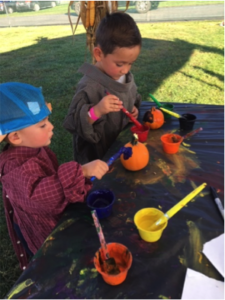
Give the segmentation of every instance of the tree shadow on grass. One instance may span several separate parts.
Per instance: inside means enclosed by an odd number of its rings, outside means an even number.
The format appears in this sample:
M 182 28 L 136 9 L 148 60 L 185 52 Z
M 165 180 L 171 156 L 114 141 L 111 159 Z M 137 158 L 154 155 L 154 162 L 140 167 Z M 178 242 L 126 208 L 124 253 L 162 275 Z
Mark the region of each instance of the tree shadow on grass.
M 220 73 L 216 73 L 212 71 L 207 70 L 203 68 L 196 66 L 193 67 L 196 69 L 201 70 L 205 73 L 210 75 L 211 76 L 217 77 L 219 81 L 220 80 L 222 82 L 224 82 L 224 76 L 219 74 Z
M 195 50 L 198 50 L 204 52 L 215 53 L 223 56 L 224 54 L 222 50 L 214 47 L 209 47 L 190 43 L 183 40 L 177 39 L 174 41 L 170 41 L 155 39 L 145 39 L 144 37 L 143 41 L 141 53 L 137 61 L 132 69 L 132 71 L 136 77 L 135 77 L 137 85 L 141 94 L 146 101 L 149 93 L 153 94 L 165 79 L 177 72 L 188 62 L 192 55 Z M 221 80 L 223 76 L 217 74 L 217 77 Z M 211 73 L 210 76 L 216 76 L 216 74 Z M 210 83 L 204 82 L 206 84 L 211 85 Z M 222 88 L 216 87 L 220 89 Z
M 51 102 L 53 106 L 53 113 L 51 117 L 53 123 L 55 127 L 55 134 L 52 143 L 53 150 L 59 154 L 59 161 L 62 162 L 72 159 L 71 139 L 71 135 L 62 128 L 62 123 L 74 94 L 76 86 L 82 75 L 77 72 L 80 66 L 86 61 L 91 62 L 91 58 L 90 54 L 86 48 L 86 34 L 77 34 L 74 38 L 70 36 L 62 38 L 50 39 L 40 37 L 36 39 L 37 44 L 1 54 L 0 67 L 5 71 L 0 73 L 0 82 L 16 81 L 28 83 L 37 86 L 42 86 L 46 101 Z M 132 67 L 132 69 L 139 92 L 142 96 L 143 100 L 147 100 L 149 93 L 153 94 L 166 79 L 179 70 L 187 63 L 195 50 L 197 49 L 203 52 L 209 52 L 224 55 L 223 51 L 214 47 L 210 47 L 189 43 L 183 40 L 177 39 L 174 41 L 169 41 L 157 39 L 149 39 L 143 38 L 142 50 L 139 57 Z M 217 74 L 210 74 L 214 76 Z

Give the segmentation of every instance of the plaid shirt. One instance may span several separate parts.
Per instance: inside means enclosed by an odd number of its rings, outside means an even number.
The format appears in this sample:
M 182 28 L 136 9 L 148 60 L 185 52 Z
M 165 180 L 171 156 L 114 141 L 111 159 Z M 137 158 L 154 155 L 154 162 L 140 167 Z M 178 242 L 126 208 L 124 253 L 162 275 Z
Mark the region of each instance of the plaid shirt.
M 28 262 L 28 258 L 26 253 L 13 228 L 13 222 L 18 225 L 24 238 L 26 241 L 29 249 L 35 254 L 56 225 L 60 218 L 66 206 L 70 203 L 79 202 L 83 202 L 87 193 L 92 188 L 92 183 L 83 176 L 81 165 L 73 161 L 58 166 L 57 158 L 53 152 L 47 147 L 40 148 L 16 147 L 9 147 L 8 144 L 0 155 L 0 178 L 3 188 L 3 199 L 6 218 L 9 234 L 22 269 L 26 269 Z

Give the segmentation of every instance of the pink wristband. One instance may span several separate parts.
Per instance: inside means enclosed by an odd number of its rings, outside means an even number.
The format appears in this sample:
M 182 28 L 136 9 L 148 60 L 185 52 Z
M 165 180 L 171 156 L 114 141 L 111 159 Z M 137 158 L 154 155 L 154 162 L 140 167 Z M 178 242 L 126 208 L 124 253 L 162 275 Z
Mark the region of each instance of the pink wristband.
M 89 111 L 89 115 L 91 119 L 95 121 L 99 119 L 100 118 L 96 116 L 94 112 L 94 108 L 92 107 Z

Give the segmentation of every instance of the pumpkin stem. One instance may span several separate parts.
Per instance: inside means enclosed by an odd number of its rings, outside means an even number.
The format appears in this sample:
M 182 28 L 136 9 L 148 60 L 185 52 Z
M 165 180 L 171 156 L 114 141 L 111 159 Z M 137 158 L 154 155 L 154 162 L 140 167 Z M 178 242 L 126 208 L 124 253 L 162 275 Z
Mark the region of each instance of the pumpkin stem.
M 131 143 L 132 145 L 136 145 L 138 142 L 138 135 L 135 133 L 134 132 Z

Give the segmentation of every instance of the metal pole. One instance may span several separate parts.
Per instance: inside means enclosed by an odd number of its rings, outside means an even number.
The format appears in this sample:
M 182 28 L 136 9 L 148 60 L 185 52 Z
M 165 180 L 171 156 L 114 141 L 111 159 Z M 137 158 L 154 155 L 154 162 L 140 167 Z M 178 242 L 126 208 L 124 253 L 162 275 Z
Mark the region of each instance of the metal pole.
M 4 6 L 6 14 L 7 14 L 8 24 L 9 22 L 9 26 L 11 29 L 11 23 L 9 17 L 8 12 L 6 8 L 5 2 L 3 1 Z

